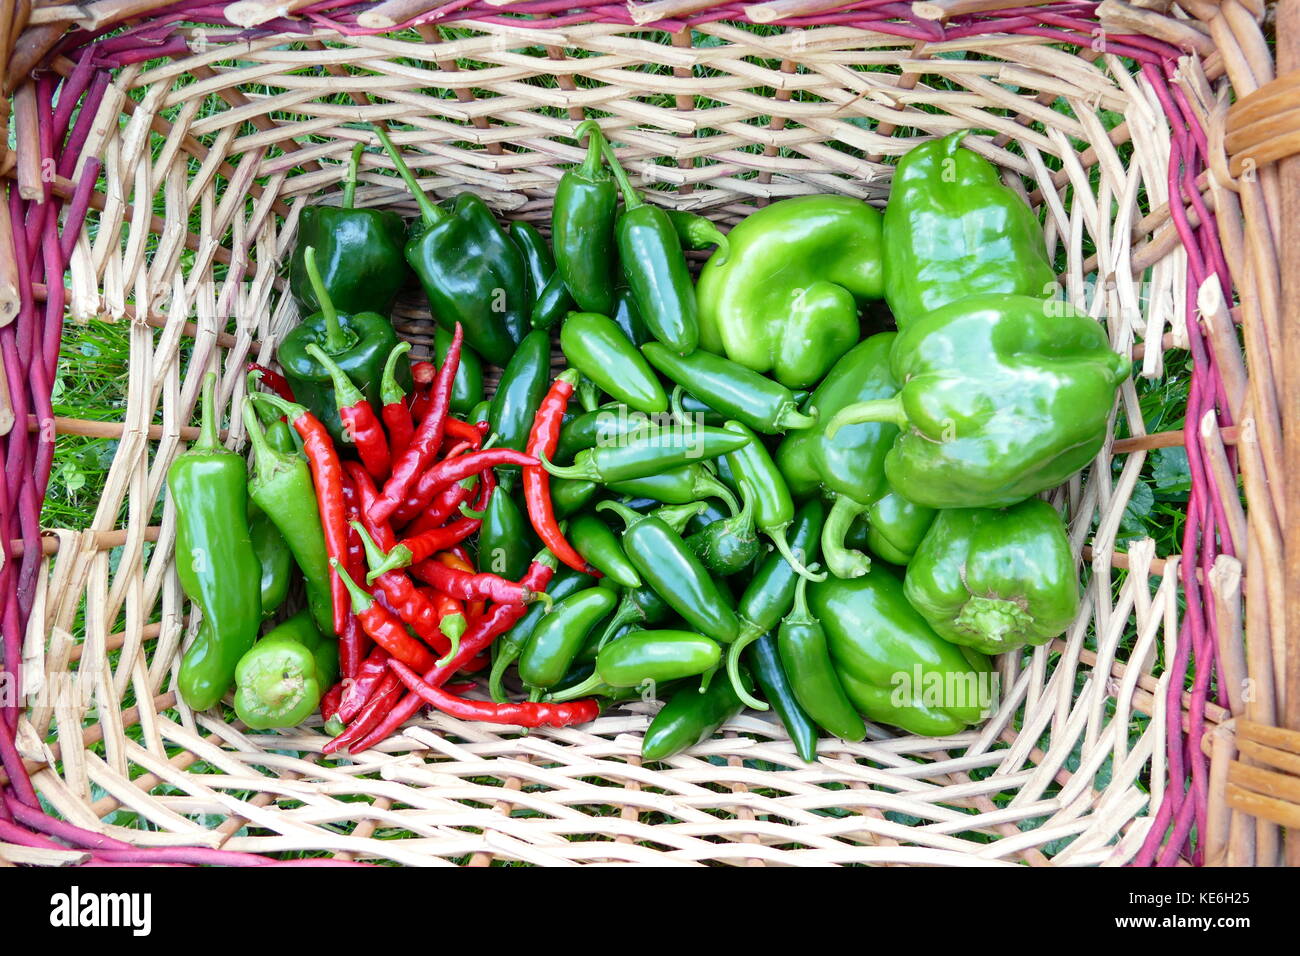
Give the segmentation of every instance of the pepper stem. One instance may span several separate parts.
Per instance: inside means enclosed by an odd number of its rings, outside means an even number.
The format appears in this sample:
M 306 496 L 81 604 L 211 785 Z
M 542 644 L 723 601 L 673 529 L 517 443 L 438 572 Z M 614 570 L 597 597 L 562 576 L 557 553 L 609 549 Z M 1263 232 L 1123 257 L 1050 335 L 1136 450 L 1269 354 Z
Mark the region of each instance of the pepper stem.
M 626 215 L 626 212 L 645 204 L 644 200 L 631 184 L 626 172 L 618 161 L 613 149 L 606 141 L 603 145 L 603 153 L 622 194 Z
M 593 673 L 588 678 L 565 690 L 546 695 L 547 701 L 559 703 L 592 695 L 605 686 L 604 682 L 597 673 Z
M 636 618 L 640 613 L 632 596 L 632 590 L 625 590 L 618 606 L 597 642 L 597 654 L 604 647 L 623 626 Z
M 708 479 L 700 481 L 698 488 L 703 494 L 710 494 L 722 500 L 730 509 L 732 518 L 736 516 L 742 511 L 742 506 L 730 488 L 718 478 L 709 475 Z
M 729 646 L 726 664 L 727 674 L 734 691 L 741 701 L 749 707 L 759 711 L 769 710 L 769 705 L 755 697 L 745 686 L 740 671 L 740 657 L 743 651 L 762 636 L 762 631 L 752 630 L 743 634 Z
M 331 354 L 337 354 L 346 350 L 349 344 L 344 330 L 339 320 L 339 316 L 325 287 L 317 265 L 314 246 L 306 246 L 303 256 L 304 266 L 311 286 L 320 306 L 320 313 L 325 321 L 325 347 Z
M 365 552 L 368 568 L 372 569 L 386 560 L 387 556 L 359 521 L 350 521 L 350 526 L 360 537 Z M 372 576 L 368 575 L 367 584 L 372 583 L 377 575 Z
M 867 573 L 871 566 L 871 559 L 861 552 L 846 548 L 844 541 L 851 525 L 868 508 L 842 494 L 838 495 L 823 527 L 821 540 L 822 552 L 829 570 L 836 577 L 845 579 L 859 577 Z
M 794 601 L 791 611 L 783 618 L 784 622 L 792 624 L 819 624 L 818 620 L 810 614 L 806 598 L 806 591 L 809 578 L 800 577 L 797 583 Z
M 431 226 L 447 217 L 448 213 L 437 206 L 420 187 L 416 178 L 389 137 L 386 131 L 379 127 L 373 127 L 374 130 L 393 162 L 399 175 L 403 179 L 418 205 L 425 224 Z
M 204 376 L 201 392 L 201 405 L 200 434 L 198 440 L 193 444 L 192 449 L 214 450 L 220 447 L 219 432 L 216 416 L 216 397 L 217 375 L 216 371 L 208 371 Z
M 367 577 L 367 583 L 371 583 L 381 575 L 390 571 L 397 570 L 407 567 L 412 563 L 413 555 L 409 547 L 403 544 L 399 543 L 390 550 L 378 564 L 371 564 L 368 557 L 369 570 Z
M 375 601 L 359 587 L 340 563 L 337 558 L 330 558 L 330 565 L 349 592 L 352 612 L 359 615 L 369 610 Z
M 464 615 L 458 612 L 444 616 L 439 623 L 439 628 L 442 633 L 450 642 L 451 646 L 447 653 L 436 662 L 436 666 L 442 666 L 455 657 L 459 652 L 462 637 L 467 629 L 467 623 Z
M 255 392 L 246 396 L 255 402 L 263 402 L 275 408 L 282 414 L 288 417 L 291 423 L 309 413 L 306 407 L 297 403 L 288 401 L 280 396 L 263 392 Z
M 306 346 L 304 351 L 321 365 L 330 377 L 334 387 L 336 407 L 341 411 L 361 404 L 366 400 L 364 395 L 337 364 L 316 343 L 311 343 Z M 352 440 L 351 436 L 347 435 L 348 440 Z
M 387 359 L 382 373 L 380 389 L 381 402 L 386 406 L 397 404 L 404 401 L 406 393 L 396 379 L 396 367 L 398 359 L 410 351 L 411 345 L 406 341 L 401 341 L 391 350 Z
M 652 512 L 653 516 L 664 522 L 679 535 L 683 533 L 690 519 L 700 514 L 708 506 L 703 502 L 697 501 L 679 505 L 663 505 Z
M 248 372 L 246 376 L 246 394 L 250 395 L 257 392 L 263 373 L 259 370 L 255 369 Z M 255 406 L 259 419 L 268 427 L 280 418 L 279 416 L 270 411 L 263 412 L 261 406 Z
M 355 193 L 358 181 L 358 174 L 359 160 L 365 144 L 357 141 L 352 149 L 342 196 L 342 208 L 351 210 L 354 206 Z
M 909 420 L 903 408 L 901 397 L 897 395 L 890 398 L 865 401 L 847 406 L 834 415 L 827 424 L 824 436 L 832 440 L 840 429 L 849 425 L 873 422 L 883 422 L 895 424 L 901 429 L 907 427 Z
M 596 181 L 602 171 L 603 164 L 602 160 L 606 142 L 597 120 L 583 120 L 574 130 L 574 139 L 580 141 L 584 135 L 588 138 L 587 155 L 577 172 L 589 181 Z
M 643 516 L 619 502 L 607 500 L 599 503 L 594 507 L 596 511 L 609 510 L 625 521 L 625 531 L 641 521 L 645 520 Z
M 543 468 L 551 475 L 556 477 L 583 480 L 598 481 L 599 477 L 589 463 L 589 455 L 585 460 L 583 456 L 589 449 L 579 453 L 573 465 L 567 466 L 554 465 L 549 459 L 544 449 L 538 449 L 537 453 Z
M 808 413 L 800 412 L 797 406 L 792 403 L 787 405 L 778 413 L 775 424 L 777 430 L 782 431 L 807 429 L 815 426 L 819 420 L 819 414 L 817 408 L 811 408 Z
M 813 569 L 804 565 L 790 547 L 786 535 L 788 524 L 775 528 L 767 529 L 767 533 L 781 555 L 800 578 L 800 583 L 807 581 L 820 581 L 825 580 L 827 576 L 826 572 L 814 573 Z
M 502 643 L 496 657 L 493 661 L 488 682 L 488 690 L 491 698 L 494 702 L 503 703 L 508 699 L 503 684 L 504 675 L 509 666 L 518 658 L 520 651 L 516 644 Z
M 288 463 L 293 460 L 291 456 L 279 451 L 271 446 L 252 402 L 246 397 L 241 410 L 253 454 L 256 477 L 249 485 L 260 485 L 268 481 Z

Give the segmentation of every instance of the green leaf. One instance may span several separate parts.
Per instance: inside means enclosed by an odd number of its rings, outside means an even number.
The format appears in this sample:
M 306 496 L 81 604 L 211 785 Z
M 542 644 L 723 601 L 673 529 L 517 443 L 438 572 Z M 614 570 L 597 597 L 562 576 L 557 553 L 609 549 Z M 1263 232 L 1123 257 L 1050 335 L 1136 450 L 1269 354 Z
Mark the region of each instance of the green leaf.
M 1146 533 L 1146 522 L 1152 515 L 1155 505 L 1155 495 L 1149 484 L 1140 479 L 1135 486 L 1120 523 L 1121 532 L 1126 536 L 1139 536 Z
M 1163 496 L 1184 496 L 1190 491 L 1192 481 L 1189 463 L 1185 448 L 1181 446 L 1154 449 L 1152 456 L 1152 476 L 1155 488 Z

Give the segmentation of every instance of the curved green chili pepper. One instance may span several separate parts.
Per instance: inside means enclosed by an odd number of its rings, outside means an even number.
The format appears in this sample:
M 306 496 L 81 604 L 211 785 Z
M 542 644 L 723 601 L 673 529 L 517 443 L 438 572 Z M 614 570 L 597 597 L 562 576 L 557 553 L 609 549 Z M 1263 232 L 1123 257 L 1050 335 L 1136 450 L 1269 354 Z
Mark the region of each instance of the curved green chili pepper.
M 832 664 L 824 630 L 818 619 L 810 614 L 806 601 L 807 578 L 800 578 L 797 585 L 794 607 L 781 623 L 778 634 L 778 646 L 781 660 L 801 707 L 828 732 L 845 740 L 860 741 L 865 737 L 866 730 L 864 722 L 845 693 Z
M 642 319 L 655 338 L 677 352 L 687 354 L 695 350 L 699 342 L 699 324 L 694 286 L 672 221 L 664 210 L 646 203 L 632 186 L 611 148 L 606 144 L 603 152 L 623 195 L 624 208 L 616 224 L 617 247 L 625 278 L 634 295 Z
M 625 285 L 615 290 L 613 311 L 609 315 L 632 344 L 639 347 L 652 340 L 652 336 L 642 319 L 633 294 Z
M 507 668 L 515 662 L 536 629 L 549 610 L 546 604 L 540 602 L 529 605 L 527 610 L 511 629 L 493 643 L 493 658 L 488 685 L 489 693 L 494 701 L 504 702 L 507 698 L 502 682 Z M 556 604 L 576 593 L 594 586 L 597 582 L 588 575 L 561 565 L 555 572 L 546 591 Z M 547 551 L 545 558 L 548 563 L 556 561 Z
M 617 601 L 615 593 L 609 588 L 597 586 L 576 593 L 556 603 L 534 630 L 518 660 L 518 672 L 524 683 L 535 690 L 543 690 L 557 685 L 569 670 L 593 628 L 613 610 Z
M 614 443 L 622 436 L 652 425 L 649 418 L 618 403 L 609 403 L 573 416 L 562 425 L 553 459 L 558 462 L 570 460 L 580 451 L 597 445 Z
M 742 497 L 753 500 L 756 526 L 772 540 L 777 549 L 798 574 L 815 580 L 825 577 L 824 573 L 819 576 L 809 571 L 791 551 L 786 536 L 786 530 L 793 521 L 795 512 L 793 500 L 784 478 L 762 443 L 752 431 L 738 421 L 732 420 L 723 425 L 726 430 L 748 438 L 750 442 L 727 454 L 726 459 L 742 489 Z
M 640 687 L 648 683 L 652 685 L 702 674 L 717 666 L 721 653 L 719 645 L 705 636 L 688 631 L 666 630 L 635 630 L 600 649 L 596 657 L 594 673 L 585 681 L 558 694 L 550 695 L 549 699 L 555 701 L 571 700 L 601 692 L 603 688 Z
M 698 251 L 718 246 L 714 256 L 721 266 L 729 256 L 729 242 L 726 236 L 714 222 L 703 216 L 683 210 L 665 210 L 683 248 Z
M 524 263 L 530 301 L 535 303 L 540 298 L 542 290 L 556 272 L 556 265 L 548 243 L 536 227 L 524 221 L 517 220 L 510 223 L 507 231 L 510 238 L 519 250 Z
M 653 366 L 686 391 L 702 401 L 707 407 L 742 422 L 753 430 L 769 434 L 778 434 L 787 430 L 809 428 L 818 422 L 816 409 L 807 414 L 800 412 L 793 391 L 761 374 L 720 356 L 699 349 L 683 357 L 656 342 L 648 342 L 640 349 Z
M 173 461 L 166 476 L 176 515 L 176 568 L 183 588 L 203 616 L 197 636 L 183 657 L 177 682 L 182 699 L 194 710 L 204 710 L 216 704 L 233 682 L 236 665 L 256 639 L 261 619 L 261 568 L 249 536 L 247 517 L 248 490 L 244 458 L 220 445 L 215 404 L 216 372 L 209 372 L 204 376 L 200 438 Z
M 713 522 L 685 539 L 687 545 L 710 571 L 723 576 L 736 574 L 748 567 L 761 552 L 763 547 L 756 531 L 753 506 L 751 497 L 744 497 L 740 513 Z
M 648 478 L 666 470 L 689 464 L 691 459 L 712 458 L 734 451 L 749 442 L 748 437 L 712 427 L 693 429 L 649 430 L 631 435 L 622 444 L 586 449 L 577 454 L 572 466 L 559 466 L 552 463 L 544 454 L 540 456 L 544 468 L 552 475 L 568 478 L 580 478 L 608 484 Z
M 673 610 L 652 587 L 643 585 L 638 588 L 624 589 L 612 616 L 594 643 L 597 650 L 616 638 L 621 630 L 665 623 L 673 617 Z
M 570 294 L 563 278 L 557 270 L 540 290 L 533 304 L 530 316 L 530 324 L 533 329 L 549 329 L 565 316 L 576 309 L 576 303 Z
M 333 606 L 330 585 L 328 557 L 316 494 L 308 464 L 301 456 L 280 451 L 270 446 L 260 424 L 253 402 L 245 400 L 242 414 L 253 452 L 254 470 L 248 481 L 248 494 L 280 532 L 304 577 L 308 606 L 318 627 L 326 634 L 333 634 Z
M 789 678 L 782 666 L 774 634 L 768 633 L 752 645 L 750 666 L 759 689 L 780 719 L 800 758 L 809 763 L 816 761 L 819 734 L 817 726 L 799 704 Z
M 587 562 L 602 572 L 612 581 L 626 588 L 639 588 L 642 583 L 635 567 L 624 554 L 617 537 L 605 522 L 591 514 L 583 514 L 571 521 L 567 529 L 568 540 Z
M 608 489 L 613 492 L 638 498 L 648 498 L 670 505 L 687 505 L 709 497 L 717 497 L 725 503 L 733 515 L 739 513 L 741 505 L 730 489 L 724 485 L 701 463 L 697 462 L 637 478 L 608 483 Z
M 622 541 L 624 550 L 643 578 L 674 611 L 701 633 L 722 643 L 735 641 L 739 631 L 739 623 L 732 604 L 678 534 L 657 517 L 639 514 L 616 502 L 604 501 L 597 505 L 597 511 L 609 510 L 627 522 Z
M 583 164 L 564 173 L 557 187 L 552 212 L 552 237 L 557 269 L 573 298 L 584 311 L 608 314 L 613 306 L 615 248 L 614 233 L 619 191 L 602 163 L 606 143 L 597 123 L 589 120 L 579 124 L 574 133 L 574 139 L 588 138 L 588 151 Z
M 560 344 L 569 365 L 579 370 L 604 391 L 630 408 L 652 415 L 667 413 L 668 399 L 657 377 L 642 354 L 632 345 L 613 321 L 604 315 L 592 313 L 571 313 L 565 320 L 560 332 Z
M 645 761 L 662 761 L 709 738 L 722 726 L 744 709 L 745 703 L 729 681 L 713 681 L 706 691 L 700 692 L 688 686 L 677 691 L 657 714 L 646 731 L 642 743 L 642 756 Z M 737 674 L 743 688 L 752 698 L 751 680 L 746 670 L 742 667 Z

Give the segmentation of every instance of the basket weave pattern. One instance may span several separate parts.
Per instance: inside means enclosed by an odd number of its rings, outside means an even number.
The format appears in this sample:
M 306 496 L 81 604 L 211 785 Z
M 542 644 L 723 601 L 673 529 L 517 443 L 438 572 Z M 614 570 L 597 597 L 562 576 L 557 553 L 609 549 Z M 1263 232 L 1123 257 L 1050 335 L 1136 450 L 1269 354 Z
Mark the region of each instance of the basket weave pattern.
M 1233 38 L 1259 29 L 1249 7 L 1227 1 L 1245 20 L 1211 28 L 1123 5 L 1065 4 L 933 19 L 946 4 L 822 4 L 784 0 L 742 8 L 681 0 L 587 11 L 534 3 L 447 7 L 392 0 L 386 3 L 134 4 L 134 22 L 91 21 L 80 35 L 35 16 L 12 55 L 17 67 L 50 66 L 17 87 L 11 121 L 19 133 L 0 239 L 14 245 L 16 318 L 0 334 L 16 426 L 4 439 L 9 460 L 28 464 L 0 504 L 14 547 L 0 571 L 6 662 L 21 660 L 26 709 L 6 708 L 0 736 L 11 821 L 0 819 L 0 857 L 56 863 L 63 846 L 16 845 L 37 793 L 67 823 L 137 849 L 198 847 L 257 854 L 325 850 L 341 859 L 440 862 L 1006 863 L 1113 864 L 1202 859 L 1188 841 L 1193 827 L 1219 853 L 1232 826 L 1257 826 L 1212 793 L 1201 735 L 1247 704 L 1211 695 L 1215 666 L 1281 687 L 1286 651 L 1241 651 L 1247 516 L 1236 493 L 1236 467 L 1260 483 L 1281 429 L 1261 416 L 1235 333 L 1231 291 L 1242 253 L 1219 234 L 1247 236 L 1231 174 L 1210 168 L 1221 154 L 1230 54 L 1257 49 Z M 583 153 L 569 137 L 582 116 L 597 116 L 631 174 L 659 202 L 733 223 L 767 200 L 830 190 L 884 204 L 893 160 L 922 139 L 960 129 L 1039 208 L 1069 301 L 1103 321 L 1114 348 L 1134 357 L 1135 374 L 1160 378 L 1167 356 L 1191 351 L 1192 385 L 1185 432 L 1147 436 L 1133 381 L 1124 384 L 1115 414 L 1129 435 L 1051 497 L 1066 515 L 1086 585 L 1080 616 L 1064 636 L 1023 659 L 1001 658 L 1002 704 L 985 726 L 936 741 L 874 727 L 860 745 L 824 738 L 816 765 L 803 765 L 771 714 L 745 713 L 710 741 L 661 765 L 641 766 L 639 737 L 657 703 L 627 704 L 582 727 L 517 733 L 434 715 L 351 762 L 320 757 L 320 725 L 263 735 L 186 708 L 172 690 L 179 654 L 196 627 L 172 567 L 174 515 L 163 477 L 187 437 L 203 372 L 218 369 L 223 408 L 241 400 L 245 362 L 272 360 L 276 341 L 298 318 L 280 276 L 303 205 L 334 198 L 351 144 L 376 141 L 366 124 L 387 124 L 426 187 L 442 196 L 472 188 L 504 217 L 546 221 L 558 176 Z M 92 529 L 78 534 L 35 526 L 54 439 L 49 395 L 64 308 L 73 319 L 98 316 L 131 321 L 131 369 L 120 442 Z M 1160 560 L 1150 539 L 1116 541 L 1148 451 L 1179 442 L 1187 447 L 1194 482 L 1182 555 Z M 366 153 L 356 202 L 416 211 L 384 155 Z M 420 349 L 432 341 L 431 318 L 415 297 L 398 303 L 397 326 Z M 1258 822 L 1259 853 L 1277 855 L 1277 825 Z M 42 137 L 31 118 L 54 104 L 56 132 Z M 52 183 L 31 178 L 47 156 L 58 166 Z M 129 829 L 110 822 L 120 808 L 146 821 Z M 1276 722 L 1279 691 L 1253 716 Z M 242 448 L 242 423 L 234 416 L 227 444 Z M 786 27 L 756 33 L 737 19 Z M 71 636 L 83 608 L 84 640 Z

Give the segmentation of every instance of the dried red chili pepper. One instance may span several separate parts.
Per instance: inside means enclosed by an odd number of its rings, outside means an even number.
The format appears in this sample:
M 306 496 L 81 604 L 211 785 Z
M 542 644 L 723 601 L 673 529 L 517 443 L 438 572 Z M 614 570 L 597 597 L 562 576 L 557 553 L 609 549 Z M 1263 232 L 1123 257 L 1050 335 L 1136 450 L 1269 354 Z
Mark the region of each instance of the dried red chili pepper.
M 522 469 L 522 482 L 525 501 L 530 520 L 541 541 L 562 562 L 577 571 L 599 578 L 602 573 L 590 565 L 567 540 L 556 519 L 549 489 L 549 473 L 538 464 L 526 466 Z M 558 376 L 538 407 L 526 448 L 527 453 L 536 457 L 543 455 L 550 459 L 555 453 L 564 414 L 580 375 L 576 369 L 567 369 Z
M 303 440 L 304 450 L 312 473 L 328 555 L 331 560 L 347 561 L 349 531 L 343 490 L 344 472 L 328 431 L 316 416 L 303 406 L 274 395 L 259 392 L 249 396 L 252 400 L 265 402 L 284 414 Z M 333 603 L 334 631 L 341 636 L 345 635 L 351 610 L 349 595 L 338 574 L 334 572 L 331 576 L 331 592 Z M 341 647 L 340 667 L 344 677 L 355 677 L 355 668 L 361 661 L 353 661 L 353 670 L 350 674 L 345 665 Z
M 453 657 L 424 673 L 423 680 L 432 687 L 441 686 L 488 648 L 494 639 L 514 625 L 526 613 L 527 605 L 515 604 L 498 604 L 472 624 L 462 639 L 460 647 Z M 386 739 L 421 707 L 422 698 L 409 692 L 372 730 L 354 732 L 352 727 L 325 745 L 324 752 L 329 753 L 344 749 L 360 753 Z M 549 552 L 543 551 L 535 559 L 521 579 L 521 583 L 534 590 L 545 590 L 554 573 L 557 562 Z
M 425 702 L 450 715 L 466 720 L 533 728 L 545 726 L 561 727 L 593 720 L 599 713 L 598 703 L 591 698 L 561 703 L 537 702 L 530 701 L 498 703 L 491 701 L 471 700 L 457 696 L 440 687 L 431 686 L 412 670 L 399 662 L 392 661 L 392 669 L 406 686 Z
M 380 384 L 381 416 L 387 430 L 390 453 L 393 458 L 399 458 L 409 445 L 414 433 L 414 422 L 406 394 L 396 379 L 396 364 L 410 349 L 410 342 L 398 342 L 390 353 L 383 371 Z
M 392 472 L 373 508 L 375 521 L 387 520 L 406 500 L 408 493 L 420 474 L 426 470 L 441 446 L 455 375 L 458 368 L 463 340 L 463 331 L 458 322 L 445 359 L 430 389 L 431 405 L 428 412 L 421 420 L 408 446 L 397 460 L 392 463 Z M 459 476 L 465 478 L 470 472 Z
M 436 660 L 424 645 L 409 634 L 401 620 L 378 601 L 368 595 L 354 582 L 339 562 L 332 560 L 331 564 L 339 573 L 351 597 L 352 609 L 368 636 L 384 649 L 394 658 L 421 669 L 432 667 Z

